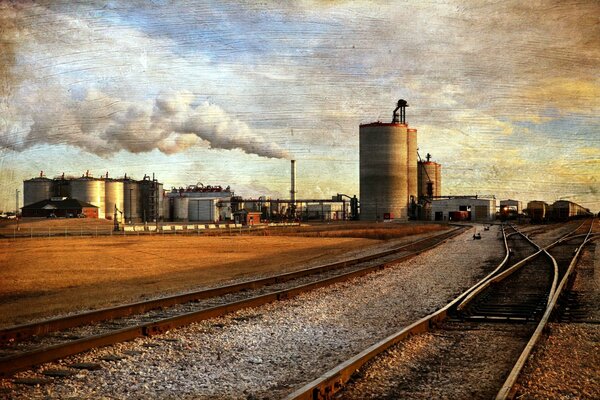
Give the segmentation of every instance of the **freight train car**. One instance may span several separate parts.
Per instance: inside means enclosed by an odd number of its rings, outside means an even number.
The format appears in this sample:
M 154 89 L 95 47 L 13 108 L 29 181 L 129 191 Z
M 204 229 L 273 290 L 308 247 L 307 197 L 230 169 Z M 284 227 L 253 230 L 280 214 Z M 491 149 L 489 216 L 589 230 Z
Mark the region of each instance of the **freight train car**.
M 564 200 L 560 200 L 553 203 L 551 216 L 552 220 L 557 221 L 564 221 L 577 218 L 584 218 L 593 215 L 590 211 L 576 203 L 570 201 Z
M 530 201 L 527 205 L 527 212 L 530 218 L 532 223 L 542 223 L 547 221 L 550 215 L 549 210 L 550 206 L 546 203 L 542 201 Z

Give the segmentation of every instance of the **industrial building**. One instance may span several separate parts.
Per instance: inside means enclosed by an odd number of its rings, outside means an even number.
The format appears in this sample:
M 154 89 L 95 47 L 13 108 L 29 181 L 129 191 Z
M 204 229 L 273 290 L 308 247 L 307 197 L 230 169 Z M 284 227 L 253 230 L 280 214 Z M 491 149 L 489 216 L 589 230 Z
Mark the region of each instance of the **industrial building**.
M 496 199 L 492 197 L 466 196 L 457 196 L 438 199 L 434 199 L 431 203 L 431 220 L 436 221 L 492 221 L 495 219 L 496 207 Z
M 359 125 L 360 208 L 360 219 L 365 220 L 371 220 L 394 219 L 405 220 L 414 215 L 418 198 L 417 179 L 417 129 L 409 129 L 406 120 L 406 108 L 409 104 L 404 100 L 399 100 L 391 123 L 377 122 Z
M 208 186 L 199 183 L 185 188 L 174 188 L 166 194 L 165 205 L 163 212 L 165 220 L 181 222 L 181 221 L 192 222 L 198 221 L 215 222 L 232 219 L 232 212 L 237 210 L 233 210 L 231 205 L 234 194 L 229 187 L 224 189 L 220 186 Z
M 94 205 L 76 199 L 72 199 L 61 197 L 53 197 L 50 199 L 44 200 L 22 207 L 22 217 L 26 218 L 31 217 L 43 217 L 48 218 L 52 217 L 73 218 L 81 217 L 92 218 L 98 218 L 98 207 Z
M 65 177 L 64 174 L 53 179 L 45 177 L 42 170 L 39 177 L 32 178 L 24 181 L 24 211 L 27 206 L 55 198 L 63 198 L 75 200 L 98 207 L 96 218 L 113 219 L 117 208 L 117 219 L 129 222 L 149 222 L 161 220 L 163 216 L 163 185 L 154 178 L 146 175 L 142 180 L 134 180 L 126 176 L 118 179 L 109 178 L 107 173 L 102 177 L 92 177 L 88 171 L 80 177 Z M 92 212 L 88 217 L 94 217 Z
M 517 200 L 508 199 L 506 200 L 501 200 L 499 210 L 499 216 L 501 220 L 514 219 L 519 218 L 523 213 L 522 202 Z

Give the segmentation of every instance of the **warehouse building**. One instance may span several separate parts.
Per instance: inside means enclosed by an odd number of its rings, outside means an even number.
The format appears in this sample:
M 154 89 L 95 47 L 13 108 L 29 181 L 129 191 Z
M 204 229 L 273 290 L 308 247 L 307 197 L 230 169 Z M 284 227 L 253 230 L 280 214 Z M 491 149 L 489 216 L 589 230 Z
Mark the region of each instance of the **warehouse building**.
M 43 217 L 48 218 L 52 217 L 71 218 L 81 217 L 90 218 L 98 218 L 98 206 L 75 199 L 53 197 L 53 198 L 41 201 L 22 207 L 22 217 L 35 217 L 39 218 Z
M 200 183 L 196 185 L 192 185 L 185 188 L 174 188 L 166 194 L 166 201 L 169 206 L 165 206 L 165 219 L 169 221 L 182 222 L 215 222 L 232 219 L 232 203 L 231 201 L 233 194 L 229 187 L 224 189 L 220 186 L 205 186 Z
M 439 199 L 434 199 L 431 203 L 431 220 L 436 221 L 487 221 L 485 222 L 494 221 L 496 210 L 496 198 L 484 198 L 476 196 L 458 196 Z

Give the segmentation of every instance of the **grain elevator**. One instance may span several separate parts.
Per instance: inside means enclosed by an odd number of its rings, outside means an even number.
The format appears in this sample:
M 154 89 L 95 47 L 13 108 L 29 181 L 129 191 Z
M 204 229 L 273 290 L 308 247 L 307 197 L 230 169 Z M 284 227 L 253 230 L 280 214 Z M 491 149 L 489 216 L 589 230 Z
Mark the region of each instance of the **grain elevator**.
M 406 120 L 406 108 L 409 104 L 404 100 L 399 100 L 393 114 L 391 123 L 376 122 L 360 125 L 359 142 L 360 194 L 360 220 L 406 220 L 413 214 L 418 198 L 417 165 L 417 130 L 408 127 Z

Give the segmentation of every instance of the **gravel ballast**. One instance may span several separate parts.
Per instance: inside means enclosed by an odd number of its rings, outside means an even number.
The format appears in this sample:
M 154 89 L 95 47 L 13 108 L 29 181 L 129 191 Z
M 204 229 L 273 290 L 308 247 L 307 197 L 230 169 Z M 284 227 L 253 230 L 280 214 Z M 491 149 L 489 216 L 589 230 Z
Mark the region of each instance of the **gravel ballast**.
M 163 335 L 95 350 L 55 363 L 43 365 L 40 370 L 18 373 L 17 377 L 37 377 L 42 369 L 63 368 L 75 362 L 99 363 L 103 369 L 93 371 L 83 370 L 68 378 L 53 378 L 52 383 L 36 386 L 14 385 L 8 380 L 1 381 L 0 386 L 12 388 L 0 391 L 0 396 L 27 398 L 185 398 L 204 399 L 225 398 L 232 399 L 281 398 L 303 384 L 316 378 L 342 361 L 356 354 L 372 344 L 443 306 L 494 268 L 505 254 L 498 226 L 482 233 L 482 240 L 472 240 L 473 229 L 439 247 L 383 271 L 299 296 L 293 299 L 235 313 L 229 316 L 201 322 Z M 101 357 L 113 354 L 114 361 L 100 361 Z
M 580 294 L 579 299 L 581 308 L 585 310 L 583 321 L 589 320 L 596 323 L 550 323 L 546 334 L 543 336 L 525 365 L 517 384 L 519 397 L 525 399 L 600 399 L 600 327 L 598 323 L 600 319 L 600 246 L 595 242 L 584 247 L 576 269 L 577 274 L 572 289 Z

